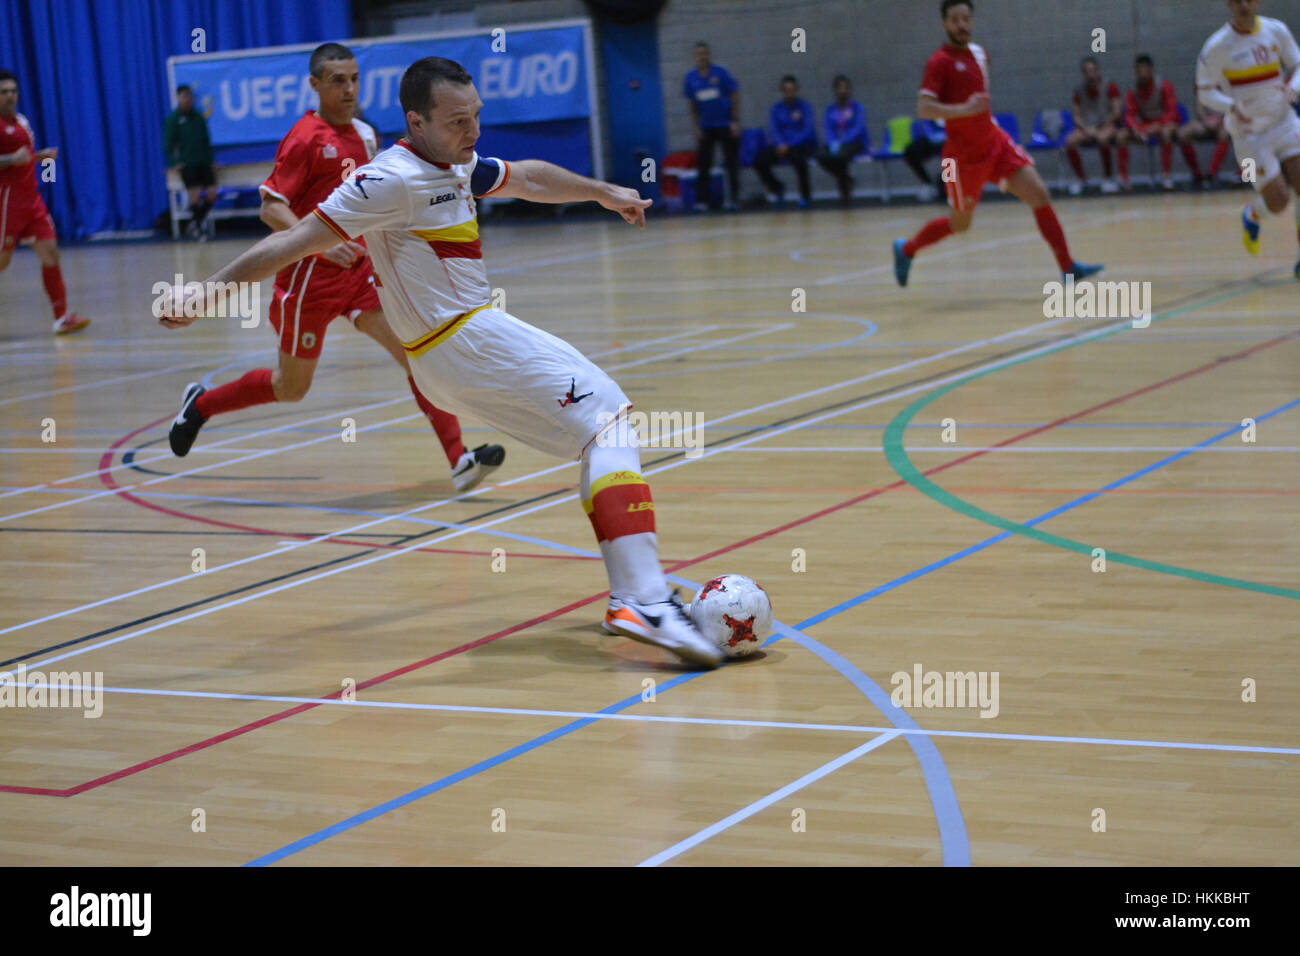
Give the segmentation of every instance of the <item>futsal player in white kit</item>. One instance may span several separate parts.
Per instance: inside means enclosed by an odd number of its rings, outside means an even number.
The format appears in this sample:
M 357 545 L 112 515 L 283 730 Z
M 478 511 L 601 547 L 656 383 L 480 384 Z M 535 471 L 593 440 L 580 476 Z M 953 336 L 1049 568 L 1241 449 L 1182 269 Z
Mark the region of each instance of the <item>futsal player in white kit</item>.
M 1260 222 L 1264 215 L 1283 213 L 1289 200 L 1288 187 L 1300 196 L 1300 120 L 1292 106 L 1300 95 L 1300 51 L 1291 32 L 1282 21 L 1257 15 L 1261 0 L 1227 0 L 1232 19 L 1212 35 L 1201 50 L 1197 68 L 1197 91 L 1200 102 L 1207 108 L 1224 114 L 1239 162 L 1254 160 L 1256 198 L 1242 210 L 1243 242 L 1251 255 L 1259 252 Z M 1294 205 L 1300 241 L 1300 200 Z M 1296 261 L 1295 276 L 1300 281 L 1300 261 Z
M 611 601 L 604 620 L 606 630 L 660 646 L 693 663 L 711 667 L 723 662 L 723 651 L 696 630 L 684 605 L 668 584 L 659 562 L 652 498 L 642 475 L 635 434 L 617 421 L 632 405 L 617 384 L 571 345 L 490 305 L 491 293 L 478 239 L 475 199 L 487 195 L 552 203 L 595 201 L 642 228 L 649 201 L 633 190 L 582 177 L 543 161 L 506 162 L 476 155 L 481 101 L 469 75 L 455 61 L 429 56 L 406 69 L 398 94 L 407 119 L 407 137 L 362 166 L 294 227 L 265 238 L 203 284 L 258 281 L 296 260 L 364 235 L 387 319 L 406 350 L 413 377 L 424 394 L 442 409 L 475 416 L 540 451 L 580 461 L 580 495 L 596 534 L 610 583 Z M 166 327 L 186 326 L 216 303 L 189 300 L 179 286 L 159 321 Z

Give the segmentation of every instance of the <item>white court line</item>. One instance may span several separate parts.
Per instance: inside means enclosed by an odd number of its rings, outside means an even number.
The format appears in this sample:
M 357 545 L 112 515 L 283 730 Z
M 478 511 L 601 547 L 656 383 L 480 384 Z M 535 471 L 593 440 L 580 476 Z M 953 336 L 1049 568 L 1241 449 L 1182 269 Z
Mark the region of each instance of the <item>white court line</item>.
M 954 443 L 949 445 L 935 446 L 908 447 L 908 453 L 942 452 L 949 453 L 958 451 L 966 452 L 1028 454 L 1035 453 L 1069 453 L 1176 452 L 1185 450 L 1187 446 L 1079 446 L 1075 447 L 1053 446 L 991 446 L 987 447 L 969 446 Z M 765 453 L 769 452 L 788 453 L 823 452 L 848 453 L 884 453 L 883 447 L 833 446 L 780 446 L 748 448 L 740 449 L 748 453 Z M 1204 451 L 1233 452 L 1237 453 L 1257 451 L 1294 452 L 1300 451 L 1300 446 L 1267 446 L 1242 443 L 1238 445 L 1216 446 L 1207 447 Z
M 1035 239 L 1042 239 L 1037 231 L 1019 236 L 991 241 L 968 247 L 935 253 L 927 253 L 923 261 L 928 262 L 967 257 L 973 253 L 986 251 L 1008 245 L 1025 243 Z M 889 264 L 831 276 L 815 281 L 813 285 L 824 285 L 841 283 L 874 275 L 893 272 L 892 260 Z M 1109 217 L 1095 217 L 1072 223 L 1070 229 L 1074 231 L 1100 226 L 1108 226 L 1116 223 L 1147 217 L 1147 213 L 1135 212 Z
M 489 522 L 426 541 L 418 542 L 349 564 L 292 581 L 258 592 L 75 650 L 31 665 L 36 668 L 105 647 L 286 590 L 393 558 L 470 533 L 476 532 L 578 499 L 578 493 L 571 493 L 498 518 Z M 1053 341 L 1032 350 L 969 369 L 964 369 L 941 379 L 920 383 L 910 388 L 880 396 L 763 434 L 751 436 L 723 449 L 710 451 L 696 458 L 683 458 L 646 471 L 645 475 L 657 474 L 696 461 L 700 461 L 755 442 L 831 418 L 942 386 L 984 370 L 991 370 L 1020 362 L 1039 354 L 1059 348 L 1060 343 Z M 1125 319 L 1076 338 L 1082 341 L 1108 334 L 1116 324 L 1127 324 L 1130 320 Z M 446 502 L 435 502 L 393 517 L 404 517 L 436 507 Z M 570 467 L 572 463 L 566 462 L 545 471 L 552 471 Z
M 856 379 L 847 380 L 838 384 L 817 389 L 784 399 L 777 400 L 754 408 L 740 411 L 716 420 L 715 423 L 725 421 L 761 410 L 801 399 L 809 396 L 821 394 L 827 391 L 868 380 L 887 374 L 893 371 L 900 371 L 921 364 L 925 364 L 948 356 L 998 342 L 1006 339 L 1028 334 L 1036 330 L 1060 324 L 1071 320 L 1063 318 L 1043 322 L 987 339 L 975 342 L 931 356 L 909 362 L 860 377 Z M 844 413 L 848 411 L 857 410 L 882 402 L 905 396 L 927 388 L 937 387 L 948 382 L 953 381 L 965 375 L 970 374 L 970 370 L 964 370 L 938 382 L 923 383 L 901 393 L 887 395 L 841 410 L 771 432 L 755 436 L 730 446 L 722 451 L 737 449 L 760 440 L 773 437 L 795 428 L 800 428 Z M 365 561 L 349 565 L 339 571 L 363 566 L 377 559 L 384 559 L 388 558 L 450 539 L 469 532 L 469 530 L 455 532 L 447 537 L 419 543 L 413 546 L 386 553 Z M 531 513 L 545 507 L 550 507 L 569 500 L 576 500 L 577 494 L 572 494 L 510 516 L 505 516 L 501 519 L 479 526 L 476 530 L 493 526 L 501 521 Z M 471 495 L 498 487 L 505 487 L 568 467 L 570 463 L 566 463 L 536 472 L 528 476 L 524 476 L 484 489 L 479 489 Z M 158 629 L 154 627 L 86 648 L 81 651 L 75 651 L 54 660 L 59 660 L 100 647 Z M 413 509 L 403 514 L 393 516 L 391 520 L 395 520 L 436 507 L 447 502 L 443 501 Z M 683 459 L 678 461 L 647 472 L 647 474 L 655 474 L 697 459 Z M 1008 361 L 1018 360 L 1054 347 L 1058 343 L 1049 343 L 1026 355 L 1013 357 Z M 1115 323 L 1111 323 L 1093 331 L 1091 335 L 1083 336 L 1081 340 L 1101 335 L 1107 332 Z M 341 536 L 350 533 L 356 529 L 337 532 L 313 540 L 323 541 L 336 536 Z M 227 605 L 220 605 L 200 613 L 209 613 L 214 610 L 240 603 L 252 598 L 245 598 Z M 328 576 L 334 572 L 327 572 L 326 574 L 304 579 L 297 582 L 291 582 L 289 586 L 295 586 L 322 576 Z M 300 547 L 312 542 L 301 542 L 295 546 L 290 546 L 276 550 L 280 551 L 291 550 L 295 547 Z M 258 592 L 251 597 L 260 597 L 275 591 Z M 121 599 L 117 598 L 111 598 L 100 602 L 96 602 L 96 606 L 114 600 Z M 719 452 L 710 452 L 700 457 L 711 457 Z M 8 629 L 12 631 L 29 625 L 24 624 Z M 369 522 L 360 527 L 371 527 L 375 522 Z M 999 363 L 988 367 L 992 368 L 1006 363 Z M 250 559 L 244 559 L 240 563 L 248 563 Z M 263 556 L 254 556 L 253 561 Z M 74 609 L 65 613 L 76 613 Z M 282 586 L 273 590 L 279 590 L 286 586 Z M 201 614 L 195 614 L 190 616 L 201 616 Z M 209 573 L 218 569 L 210 569 Z M 164 585 L 156 585 L 148 589 L 158 586 Z M 48 617 L 40 620 L 48 620 Z M 458 500 L 454 498 L 448 500 Z
M 660 715 L 626 712 L 617 713 L 386 701 L 222 692 L 59 684 L 72 692 L 93 693 L 100 692 L 144 696 L 336 706 L 367 709 L 441 712 L 509 716 L 534 716 L 569 720 L 581 719 L 822 732 L 958 738 L 1036 743 L 1060 743 L 1122 747 L 1178 749 L 1217 752 L 1270 754 L 1284 756 L 1300 756 L 1300 748 L 1127 738 L 1113 738 L 995 732 L 883 727 L 864 725 Z M 0 672 L 0 684 L 18 687 L 49 687 L 49 682 L 15 681 L 16 672 Z M 29 673 L 35 668 L 24 668 Z
M 0 400 L 0 406 L 73 392 L 102 387 L 142 378 L 169 374 L 173 372 L 201 368 L 204 363 L 196 362 L 190 362 L 185 364 L 162 369 L 157 369 L 106 380 L 42 392 L 32 393 L 12 398 Z
M 639 863 L 640 867 L 655 867 L 673 858 L 781 800 L 899 736 L 901 731 L 897 729 L 892 729 L 842 755 L 721 820 Z
M 361 412 L 385 407 L 413 399 L 408 393 L 380 402 L 339 411 L 257 431 L 247 432 L 214 442 L 205 443 L 206 449 L 210 450 L 222 447 L 246 438 L 256 438 L 284 431 L 294 430 L 310 424 L 355 415 Z M 137 464 L 146 465 L 156 461 L 175 460 L 175 456 L 168 453 L 162 453 L 153 457 L 138 458 L 129 465 L 125 462 L 36 485 L 17 488 L 0 493 L 0 498 L 44 490 L 54 485 L 102 475 Z M 715 325 L 694 329 L 653 341 L 657 342 L 715 330 L 720 327 Z M 626 350 L 621 348 L 589 356 L 595 358 Z M 90 498 L 101 497 L 102 493 L 96 493 Z M 8 519 L 0 516 L 0 523 Z M 188 474 L 193 472 L 182 472 L 177 475 Z
M 696 346 L 649 357 L 617 366 L 615 370 L 621 370 L 686 354 L 697 354 L 706 348 L 714 348 L 755 337 L 789 329 L 795 327 L 795 323 L 786 323 L 777 326 L 773 326 L 731 338 L 708 343 L 704 346 Z

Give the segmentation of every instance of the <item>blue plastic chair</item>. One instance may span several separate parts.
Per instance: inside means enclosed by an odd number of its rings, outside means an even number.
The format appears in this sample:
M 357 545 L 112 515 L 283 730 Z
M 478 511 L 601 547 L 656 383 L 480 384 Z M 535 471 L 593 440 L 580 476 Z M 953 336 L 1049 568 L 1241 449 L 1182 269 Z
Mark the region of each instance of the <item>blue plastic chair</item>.
M 1015 143 L 1020 144 L 1018 120 L 1015 115 L 1011 113 L 996 113 L 994 117 L 995 122 Z
M 1064 148 L 1065 140 L 1074 128 L 1073 113 L 1069 110 L 1042 110 L 1035 115 L 1032 132 L 1026 147 L 1030 152 L 1054 151 L 1056 155 L 1056 184 L 1058 191 L 1064 188 L 1065 165 Z M 1047 130 L 1048 124 L 1059 131 L 1054 138 Z M 1045 117 L 1053 117 L 1052 123 L 1045 123 Z

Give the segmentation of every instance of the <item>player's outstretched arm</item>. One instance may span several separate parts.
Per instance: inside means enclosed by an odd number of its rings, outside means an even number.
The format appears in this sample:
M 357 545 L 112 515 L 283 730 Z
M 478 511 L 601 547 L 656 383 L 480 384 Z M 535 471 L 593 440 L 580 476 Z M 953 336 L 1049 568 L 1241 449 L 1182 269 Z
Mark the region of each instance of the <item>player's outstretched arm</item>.
M 274 233 L 260 241 L 229 264 L 202 283 L 202 290 L 186 294 L 183 287 L 174 287 L 168 301 L 160 306 L 158 313 L 160 324 L 170 328 L 182 327 L 190 324 L 217 304 L 208 302 L 209 291 L 225 289 L 227 283 L 256 282 L 274 274 L 286 266 L 304 257 L 323 252 L 339 244 L 338 236 L 317 216 L 309 214 L 289 229 Z
M 506 184 L 492 195 L 504 198 L 517 198 L 540 203 L 560 203 L 594 201 L 620 215 L 629 223 L 644 228 L 644 210 L 651 205 L 652 200 L 640 197 L 636 190 L 584 177 L 547 162 L 539 160 L 524 160 L 510 164 L 510 177 Z

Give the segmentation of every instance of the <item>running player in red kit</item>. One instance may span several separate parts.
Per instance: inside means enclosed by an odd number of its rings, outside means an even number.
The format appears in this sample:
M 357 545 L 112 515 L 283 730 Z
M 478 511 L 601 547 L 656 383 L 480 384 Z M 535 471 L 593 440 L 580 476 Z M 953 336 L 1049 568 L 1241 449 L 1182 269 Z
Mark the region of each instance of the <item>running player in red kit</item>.
M 984 185 L 991 182 L 1030 205 L 1039 229 L 1055 256 L 1061 273 L 1080 279 L 1100 272 L 1102 265 L 1084 265 L 1072 259 L 1064 233 L 1050 203 L 1050 194 L 1025 151 L 993 122 L 987 89 L 987 57 L 982 47 L 971 43 L 973 5 L 971 0 L 942 0 L 941 18 L 949 42 L 933 54 L 927 64 L 919 94 L 917 114 L 920 119 L 945 120 L 947 139 L 943 150 L 945 179 L 952 215 L 929 221 L 911 240 L 895 239 L 893 246 L 895 276 L 900 286 L 906 286 L 912 261 L 920 250 L 969 228 Z
M 186 456 L 201 426 L 214 415 L 269 402 L 301 400 L 309 390 L 329 323 L 345 314 L 358 329 L 382 345 L 402 367 L 414 397 L 438 435 L 451 466 L 455 491 L 468 491 L 503 462 L 505 453 L 500 445 L 483 445 L 469 452 L 463 445 L 458 418 L 430 404 L 412 379 L 405 351 L 384 317 L 365 245 L 349 240 L 319 254 L 292 263 L 276 274 L 269 319 L 280 340 L 278 369 L 254 369 L 237 380 L 207 391 L 196 382 L 186 387 L 180 411 L 170 429 L 170 445 L 175 455 Z M 367 165 L 379 149 L 374 128 L 353 117 L 359 85 L 358 64 L 349 49 L 335 42 L 318 46 L 310 58 L 311 85 L 321 99 L 319 111 L 308 111 L 279 143 L 273 172 L 263 185 L 261 217 L 275 231 L 287 230 L 307 215 L 357 168 Z
M 50 147 L 37 151 L 34 145 L 34 136 L 27 118 L 17 112 L 18 88 L 16 75 L 7 71 L 0 71 L 0 273 L 8 267 L 16 245 L 28 236 L 34 239 L 34 250 L 42 267 L 42 280 L 53 309 L 55 334 L 65 334 L 78 331 L 88 325 L 90 320 L 68 312 L 65 287 L 59 263 L 54 224 L 37 190 L 36 163 L 57 158 L 57 149 Z

